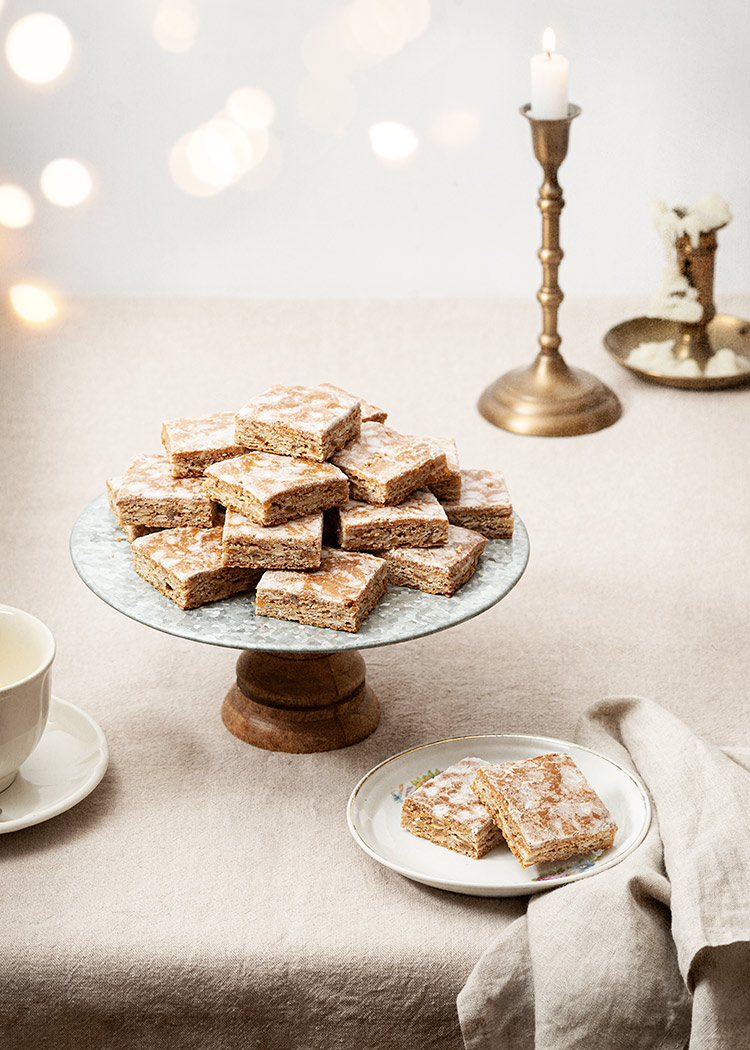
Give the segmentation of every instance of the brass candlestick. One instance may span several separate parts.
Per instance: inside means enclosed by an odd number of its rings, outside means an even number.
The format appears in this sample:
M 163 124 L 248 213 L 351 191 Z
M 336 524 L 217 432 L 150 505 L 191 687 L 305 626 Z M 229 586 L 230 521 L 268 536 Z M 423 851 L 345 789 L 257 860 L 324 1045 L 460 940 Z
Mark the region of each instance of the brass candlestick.
M 479 401 L 479 411 L 488 421 L 501 428 L 521 434 L 544 436 L 569 436 L 597 431 L 614 423 L 621 416 L 621 406 L 613 392 L 589 372 L 568 367 L 559 351 L 561 338 L 557 330 L 557 312 L 564 297 L 557 280 L 558 269 L 563 256 L 559 241 L 559 216 L 564 205 L 563 194 L 557 179 L 557 172 L 567 154 L 571 121 L 581 113 L 580 107 L 569 105 L 567 118 L 540 120 L 532 117 L 528 103 L 519 110 L 530 121 L 534 154 L 543 169 L 545 178 L 539 192 L 538 204 L 542 215 L 542 247 L 538 253 L 543 269 L 543 284 L 537 295 L 543 311 L 543 331 L 539 338 L 540 352 L 531 366 L 514 370 L 502 376 L 484 391 Z
M 716 234 L 726 223 L 706 231 L 699 232 L 698 245 L 694 246 L 688 234 L 684 234 L 675 241 L 678 269 L 697 293 L 697 299 L 703 310 L 700 321 L 692 323 L 682 321 L 679 326 L 679 337 L 672 352 L 679 360 L 695 359 L 702 371 L 714 352 L 709 338 L 707 326 L 716 315 L 713 295 L 714 285 L 715 256 L 718 243 Z M 679 215 L 685 216 L 680 210 Z
M 694 322 L 670 320 L 654 316 L 643 316 L 620 323 L 609 330 L 604 337 L 605 348 L 617 362 L 639 377 L 658 384 L 685 389 L 716 390 L 750 383 L 750 368 L 740 367 L 719 372 L 711 363 L 713 358 L 722 351 L 730 351 L 739 359 L 750 360 L 750 321 L 726 314 L 717 313 L 714 301 L 714 282 L 715 260 L 718 244 L 717 233 L 725 223 L 699 233 L 697 246 L 686 233 L 678 238 L 674 243 L 677 269 L 697 293 L 697 300 L 703 311 L 700 319 Z M 671 342 L 671 353 L 675 363 L 695 361 L 698 371 L 679 372 L 656 364 L 631 363 L 630 354 L 643 344 Z

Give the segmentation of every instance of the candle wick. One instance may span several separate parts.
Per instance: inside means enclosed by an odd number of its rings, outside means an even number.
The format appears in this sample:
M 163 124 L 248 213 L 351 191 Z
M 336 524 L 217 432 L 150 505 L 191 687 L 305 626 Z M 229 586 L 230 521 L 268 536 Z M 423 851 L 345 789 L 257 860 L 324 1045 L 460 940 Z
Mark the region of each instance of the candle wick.
M 544 56 L 545 54 L 545 60 L 550 62 L 551 58 L 551 54 L 549 51 L 545 51 Z

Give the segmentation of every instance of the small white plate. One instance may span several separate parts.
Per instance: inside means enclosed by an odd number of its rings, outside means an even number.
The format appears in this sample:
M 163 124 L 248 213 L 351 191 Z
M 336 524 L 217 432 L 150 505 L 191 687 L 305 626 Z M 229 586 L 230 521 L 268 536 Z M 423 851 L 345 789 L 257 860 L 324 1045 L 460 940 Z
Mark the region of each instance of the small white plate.
M 45 821 L 70 809 L 88 795 L 101 781 L 108 765 L 108 749 L 106 740 L 100 728 L 87 714 L 68 702 L 52 697 L 48 721 L 39 744 L 21 767 L 13 784 L 0 794 L 0 834 L 17 830 Z
M 452 892 L 491 897 L 526 895 L 594 875 L 622 861 L 644 838 L 652 818 L 648 795 L 638 780 L 618 764 L 590 749 L 552 738 L 522 735 L 488 734 L 447 739 L 407 750 L 382 762 L 363 777 L 350 795 L 347 812 L 348 825 L 356 843 L 375 860 L 412 880 Z M 614 845 L 609 850 L 523 868 L 503 843 L 477 861 L 418 837 L 400 827 L 401 804 L 417 783 L 465 757 L 477 757 L 495 763 L 522 760 L 549 752 L 567 753 L 574 760 L 609 809 L 618 826 Z

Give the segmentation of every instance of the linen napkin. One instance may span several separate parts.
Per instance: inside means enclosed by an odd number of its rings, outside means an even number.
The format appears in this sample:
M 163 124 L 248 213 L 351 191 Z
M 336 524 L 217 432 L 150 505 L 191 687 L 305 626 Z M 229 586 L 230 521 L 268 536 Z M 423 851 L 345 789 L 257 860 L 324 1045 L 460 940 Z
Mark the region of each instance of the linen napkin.
M 684 723 L 653 701 L 634 696 L 600 700 L 585 712 L 576 730 L 576 741 L 610 757 L 639 776 L 650 793 L 655 817 L 643 843 L 621 863 L 594 876 L 530 898 L 526 914 L 512 923 L 482 955 L 458 997 L 458 1011 L 466 1050 L 658 1050 L 713 1050 L 750 1047 L 750 749 L 722 750 L 699 739 Z

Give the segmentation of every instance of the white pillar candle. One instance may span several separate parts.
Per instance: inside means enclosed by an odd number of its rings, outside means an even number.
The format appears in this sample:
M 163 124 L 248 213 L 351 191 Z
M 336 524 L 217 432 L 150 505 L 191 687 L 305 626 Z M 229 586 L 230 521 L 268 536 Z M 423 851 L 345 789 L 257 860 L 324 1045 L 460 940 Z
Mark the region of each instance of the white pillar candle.
M 568 116 L 568 60 L 563 56 L 554 53 L 555 37 L 553 30 L 548 27 L 543 34 L 542 43 L 543 53 L 532 57 L 530 62 L 531 80 L 531 116 L 537 119 L 560 119 Z

